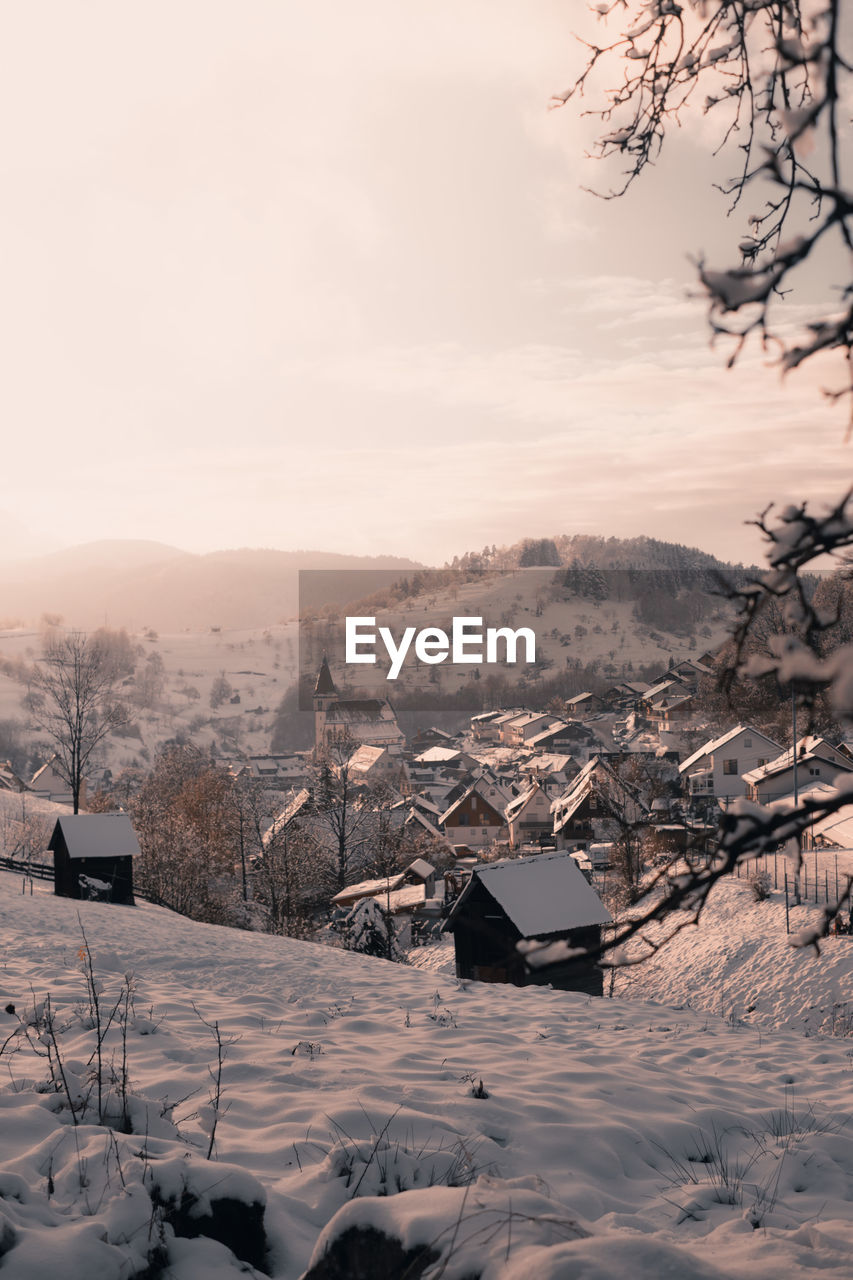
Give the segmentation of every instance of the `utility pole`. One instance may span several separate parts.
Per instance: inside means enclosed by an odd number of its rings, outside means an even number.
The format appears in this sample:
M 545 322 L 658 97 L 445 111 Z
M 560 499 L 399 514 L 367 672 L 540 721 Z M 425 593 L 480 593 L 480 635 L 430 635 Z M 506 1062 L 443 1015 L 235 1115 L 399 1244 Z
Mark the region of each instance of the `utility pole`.
M 797 734 L 796 684 L 792 682 L 791 689 L 792 721 L 792 748 L 793 770 L 793 796 L 795 811 L 798 806 L 798 801 Z M 794 905 L 800 905 L 801 901 L 799 871 L 799 867 L 794 877 Z

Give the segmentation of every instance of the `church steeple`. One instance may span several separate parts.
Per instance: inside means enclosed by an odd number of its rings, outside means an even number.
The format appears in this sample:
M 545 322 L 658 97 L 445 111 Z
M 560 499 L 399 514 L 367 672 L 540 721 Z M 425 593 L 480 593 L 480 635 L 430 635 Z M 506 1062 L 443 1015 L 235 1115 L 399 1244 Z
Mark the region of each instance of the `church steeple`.
M 333 680 L 331 674 L 326 655 L 324 652 L 321 665 L 315 685 L 314 691 L 315 703 L 318 696 L 324 697 L 330 695 L 337 698 L 337 691 Z
M 313 701 L 315 720 L 315 751 L 321 751 L 325 744 L 326 734 L 326 718 L 329 708 L 338 701 L 338 693 L 333 680 L 325 653 L 322 660 L 314 688 Z

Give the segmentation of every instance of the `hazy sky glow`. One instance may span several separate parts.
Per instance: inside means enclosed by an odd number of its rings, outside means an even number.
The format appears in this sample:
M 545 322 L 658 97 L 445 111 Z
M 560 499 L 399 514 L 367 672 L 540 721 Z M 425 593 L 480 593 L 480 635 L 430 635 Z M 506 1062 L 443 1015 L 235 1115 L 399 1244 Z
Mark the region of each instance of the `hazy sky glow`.
M 579 189 L 594 178 L 582 161 L 583 127 L 569 110 L 547 112 L 548 97 L 571 79 L 579 5 L 549 0 L 385 3 L 157 2 L 134 8 L 102 0 L 75 7 L 50 1 L 10 7 L 5 16 L 0 97 L 7 128 L 1 192 L 9 246 L 3 293 L 5 480 L 0 497 L 9 550 L 117 537 L 157 539 L 200 551 L 235 545 L 402 553 L 435 563 L 473 546 L 556 532 L 650 533 L 735 557 L 756 555 L 758 541 L 741 524 L 772 500 L 837 498 L 851 470 L 843 408 L 830 409 L 815 387 L 839 381 L 829 367 L 782 383 L 756 349 L 733 374 L 708 348 L 702 301 L 692 300 L 691 251 L 720 255 L 724 241 L 708 215 L 707 162 L 688 127 L 653 180 L 623 202 L 599 202 Z

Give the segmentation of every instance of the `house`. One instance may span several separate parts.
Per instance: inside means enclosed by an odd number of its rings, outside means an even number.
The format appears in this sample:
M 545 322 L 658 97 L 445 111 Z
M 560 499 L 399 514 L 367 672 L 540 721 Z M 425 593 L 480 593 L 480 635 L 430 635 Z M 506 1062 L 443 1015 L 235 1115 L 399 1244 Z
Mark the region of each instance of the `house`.
M 93 897 L 115 903 L 133 905 L 133 857 L 140 855 L 140 847 L 129 818 L 126 814 L 99 813 L 70 815 L 58 818 L 47 848 L 54 854 L 54 882 L 56 895 L 77 899 Z
M 568 957 L 567 949 L 593 950 L 600 944 L 601 926 L 613 923 L 610 915 L 569 853 L 556 853 L 474 866 L 470 877 L 451 908 L 441 931 L 454 934 L 457 977 L 522 986 L 550 984 L 558 988 L 602 995 L 603 989 L 602 971 L 593 959 Z M 541 955 L 536 944 L 559 944 Z M 546 958 L 554 963 L 537 964 Z
M 624 713 L 637 710 L 642 699 L 648 689 L 648 685 L 642 682 L 622 681 L 610 687 L 605 696 L 608 703 L 615 709 Z
M 525 745 L 534 751 L 542 751 L 547 754 L 558 753 L 566 755 L 577 754 L 588 754 L 590 750 L 598 750 L 601 746 L 601 741 L 588 726 L 577 721 L 567 725 L 564 721 L 558 721 L 550 727 L 529 738 Z
M 404 874 L 401 872 L 391 876 L 372 879 L 356 883 L 345 888 L 334 895 L 331 900 L 334 906 L 343 909 L 348 909 L 362 899 L 375 897 L 381 900 L 388 894 L 397 890 L 404 885 Z
M 364 745 L 388 747 L 393 753 L 401 753 L 405 743 L 405 737 L 397 722 L 394 711 L 386 700 L 369 698 L 345 700 L 340 698 L 324 654 L 315 685 L 313 700 L 315 723 L 315 751 L 319 752 L 336 740 L 349 739 Z
M 308 765 L 304 755 L 293 753 L 253 755 L 242 765 L 232 764 L 232 770 L 236 775 L 243 771 L 254 782 L 259 783 L 266 790 L 288 790 L 292 787 L 302 785 L 308 775 Z
M 441 816 L 441 809 L 425 797 L 418 795 L 413 795 L 398 801 L 390 807 L 389 812 L 393 825 L 407 829 L 412 835 L 421 835 L 443 845 L 447 843 L 439 827 Z
M 662 699 L 680 697 L 686 693 L 685 687 L 679 679 L 668 676 L 654 683 L 643 695 L 640 701 L 640 714 L 650 719 L 652 709 L 656 703 L 660 703 Z
M 574 696 L 566 701 L 567 712 L 570 717 L 580 719 L 600 714 L 610 709 L 608 705 L 602 697 L 589 691 L 584 691 Z
M 479 740 L 497 742 L 502 741 L 502 728 L 505 723 L 524 713 L 524 709 L 519 707 L 511 709 L 503 709 L 473 718 L 471 722 L 475 737 Z
M 551 842 L 553 837 L 553 817 L 551 811 L 551 798 L 539 781 L 534 779 L 526 788 L 507 805 L 505 812 L 509 830 L 510 847 L 516 849 L 521 843 Z
M 414 765 L 433 769 L 438 768 L 456 770 L 470 770 L 477 767 L 477 760 L 459 748 L 451 745 L 435 745 L 428 748 L 415 757 Z
M 17 775 L 13 769 L 10 761 L 0 761 L 0 790 L 15 792 L 21 793 L 30 789 L 26 783 Z
M 493 732 L 492 727 L 493 722 L 503 713 L 499 710 L 493 710 L 472 716 L 470 722 L 471 731 L 476 740 L 497 740 L 497 732 Z
M 534 755 L 519 763 L 519 772 L 524 776 L 537 779 L 549 789 L 558 787 L 564 789 L 566 783 L 577 775 L 579 768 L 573 756 L 565 753 L 544 753 Z
M 509 836 L 504 814 L 506 799 L 497 788 L 489 788 L 482 778 L 466 787 L 458 798 L 454 799 L 442 816 L 441 823 L 447 840 L 451 845 L 464 844 L 474 848 L 483 848 L 498 840 L 506 840 Z
M 520 746 L 550 728 L 558 722 L 557 718 L 548 714 L 529 711 L 524 711 L 502 722 L 500 728 L 500 741 L 504 744 L 510 746 Z
M 806 836 L 805 845 L 813 847 L 848 850 L 853 849 L 853 804 L 843 806 L 835 812 L 815 821 Z
M 70 785 L 57 768 L 59 757 L 55 754 L 36 771 L 29 783 L 29 789 L 39 797 L 59 803 L 73 804 L 73 797 Z M 87 787 L 86 780 L 82 778 L 79 796 L 79 808 L 85 808 Z
M 451 746 L 453 742 L 453 735 L 435 726 L 431 726 L 426 728 L 418 730 L 411 739 L 411 747 L 415 753 L 421 752 L 431 746 Z
M 403 946 L 410 945 L 414 933 L 423 938 L 429 924 L 433 925 L 441 913 L 442 902 L 435 899 L 436 869 L 424 859 L 416 858 L 404 871 L 392 876 L 364 882 L 347 887 L 332 897 L 332 904 L 341 911 L 348 911 L 358 902 L 368 899 L 375 900 L 383 913 L 399 918 L 403 917 L 404 930 L 397 935 Z
M 646 715 L 649 722 L 661 732 L 684 726 L 691 718 L 693 714 L 693 694 L 683 692 L 675 695 L 665 694 L 652 702 L 647 708 Z
M 795 759 L 791 748 L 766 764 L 743 775 L 748 799 L 764 804 L 793 794 L 796 785 L 798 792 L 822 783 L 833 784 L 840 774 L 847 776 L 853 774 L 853 763 L 846 754 L 821 737 L 809 735 L 798 740 Z
M 558 849 L 571 848 L 587 844 L 597 839 L 612 838 L 614 825 L 639 823 L 644 815 L 644 809 L 634 788 L 620 776 L 602 757 L 595 756 L 586 764 L 562 795 L 552 803 L 553 831 Z
M 371 784 L 382 783 L 400 790 L 408 789 L 408 768 L 398 753 L 393 753 L 388 747 L 361 744 L 348 760 L 349 775 L 355 780 L 362 780 Z
M 675 664 L 670 670 L 669 674 L 681 680 L 691 692 L 697 692 L 701 679 L 713 676 L 714 672 L 712 667 L 701 661 L 691 658 L 686 658 Z
M 315 824 L 315 817 L 311 791 L 304 787 L 289 794 L 285 806 L 275 816 L 269 826 L 263 834 L 261 843 L 264 850 L 270 849 L 283 842 L 291 834 L 301 829 L 310 831 Z
M 725 801 L 746 794 L 747 786 L 742 775 L 763 767 L 779 753 L 779 744 L 751 726 L 739 724 L 724 734 L 708 742 L 687 758 L 678 768 L 688 795 L 697 798 L 717 798 Z

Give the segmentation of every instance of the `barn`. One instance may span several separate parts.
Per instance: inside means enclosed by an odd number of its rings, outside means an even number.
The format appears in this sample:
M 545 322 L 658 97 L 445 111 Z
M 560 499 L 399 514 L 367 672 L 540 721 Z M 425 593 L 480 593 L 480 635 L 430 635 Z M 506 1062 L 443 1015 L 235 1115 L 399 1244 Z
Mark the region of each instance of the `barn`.
M 442 928 L 454 936 L 457 977 L 521 986 L 550 984 L 558 988 L 603 995 L 603 973 L 594 960 L 562 957 L 554 963 L 537 968 L 529 943 L 566 943 L 569 948 L 593 949 L 599 945 L 602 926 L 612 923 L 612 918 L 569 852 L 563 852 L 502 861 L 476 866 Z
M 54 856 L 54 874 L 55 894 L 75 899 L 90 898 L 130 905 L 134 904 L 133 887 L 133 857 L 140 853 L 139 843 L 127 814 L 98 814 L 65 815 L 57 820 L 48 847 Z

